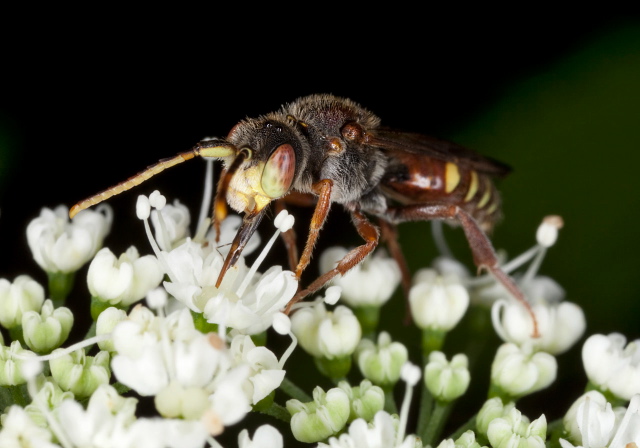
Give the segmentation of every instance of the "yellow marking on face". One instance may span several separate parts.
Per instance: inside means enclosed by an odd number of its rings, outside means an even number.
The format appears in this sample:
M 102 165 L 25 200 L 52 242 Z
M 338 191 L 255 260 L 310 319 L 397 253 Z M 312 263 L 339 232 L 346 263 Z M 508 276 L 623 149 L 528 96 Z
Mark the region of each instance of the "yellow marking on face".
M 230 207 L 240 213 L 253 210 L 257 204 L 259 210 L 263 208 L 272 200 L 263 190 L 261 186 L 261 179 L 264 168 L 264 163 L 260 163 L 245 169 L 241 169 L 232 177 L 226 197 Z
M 450 193 L 457 187 L 460 181 L 460 175 L 459 170 L 456 164 L 449 162 L 447 162 L 445 166 L 445 192 Z
M 491 214 L 495 212 L 498 206 L 497 202 L 493 202 L 489 207 L 486 212 L 486 213 L 490 215 Z
M 464 199 L 464 202 L 469 202 L 475 195 L 478 189 L 478 176 L 476 172 L 472 170 L 470 173 L 471 178 L 467 194 Z
M 485 206 L 488 202 L 491 196 L 491 189 L 489 188 L 487 188 L 485 192 L 479 202 L 477 207 L 480 209 L 481 208 Z

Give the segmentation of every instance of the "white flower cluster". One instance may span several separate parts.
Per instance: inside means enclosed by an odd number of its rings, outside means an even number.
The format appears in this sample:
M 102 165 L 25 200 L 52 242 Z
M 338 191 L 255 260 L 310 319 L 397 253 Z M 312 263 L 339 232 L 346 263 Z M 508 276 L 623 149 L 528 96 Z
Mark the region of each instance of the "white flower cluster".
M 552 279 L 537 275 L 540 262 L 557 240 L 562 221 L 557 217 L 546 218 L 536 232 L 537 245 L 502 266 L 508 274 L 533 259 L 525 273 L 513 276 L 529 302 L 530 310 L 517 301 L 491 276 L 471 277 L 464 265 L 448 257 L 439 257 L 430 267 L 417 270 L 412 279 L 404 278 L 397 262 L 381 249 L 343 276 L 337 276 L 321 296 L 295 305 L 290 318 L 282 312 L 300 287 L 294 273 L 275 265 L 261 271 L 259 266 L 279 234 L 290 230 L 294 219 L 284 211 L 275 218 L 276 232 L 264 246 L 256 235 L 248 243 L 242 255 L 263 247 L 253 264 L 247 265 L 243 255 L 217 285 L 226 254 L 242 220 L 232 215 L 219 226 L 220 236 L 203 220 L 192 236 L 190 211 L 178 201 L 170 204 L 156 192 L 138 200 L 137 208 L 154 254 L 142 255 L 134 244 L 119 256 L 103 245 L 113 221 L 109 207 L 82 211 L 70 222 L 65 208 L 45 209 L 26 229 L 32 255 L 49 276 L 48 289 L 26 274 L 0 283 L 0 368 L 0 386 L 15 397 L 0 417 L 0 446 L 83 447 L 222 447 L 220 440 L 235 424 L 238 447 L 283 447 L 288 438 L 322 448 L 422 448 L 426 446 L 441 448 L 542 448 L 554 443 L 562 448 L 620 448 L 640 443 L 640 341 L 628 342 L 622 334 L 590 335 L 581 349 L 588 385 L 560 421 L 548 423 L 545 413 L 532 420 L 519 409 L 519 398 L 544 390 L 557 378 L 557 357 L 573 348 L 584 333 L 587 321 L 579 305 L 564 300 L 564 290 Z M 475 363 L 491 370 L 488 397 L 472 422 L 448 438 L 441 433 L 454 406 L 473 385 Z M 62 349 L 74 326 L 74 315 L 64 304 L 79 269 L 88 262 L 89 311 L 94 321 L 85 339 Z M 386 317 L 381 311 L 403 280 L 406 290 L 407 317 L 418 336 L 405 345 L 382 326 Z M 298 370 L 307 372 L 312 366 L 334 386 L 327 389 L 315 384 L 310 395 L 292 382 Z M 252 435 L 240 425 L 255 411 L 288 423 L 290 430 L 284 435 L 268 423 L 258 427 Z M 465 353 L 447 353 L 445 340 L 466 324 L 470 347 Z M 344 248 L 330 248 L 320 256 L 321 271 L 326 273 L 349 251 Z M 474 359 L 493 330 L 501 340 L 490 359 Z M 264 342 L 276 335 L 288 335 L 292 341 L 279 357 Z M 415 386 L 422 388 L 415 434 L 408 434 Z M 285 366 L 299 342 L 296 359 L 311 360 L 288 370 Z M 395 404 L 399 386 L 405 391 L 400 404 Z M 143 416 L 138 407 L 141 400 L 149 405 Z M 422 358 L 421 367 L 412 363 L 412 357 Z

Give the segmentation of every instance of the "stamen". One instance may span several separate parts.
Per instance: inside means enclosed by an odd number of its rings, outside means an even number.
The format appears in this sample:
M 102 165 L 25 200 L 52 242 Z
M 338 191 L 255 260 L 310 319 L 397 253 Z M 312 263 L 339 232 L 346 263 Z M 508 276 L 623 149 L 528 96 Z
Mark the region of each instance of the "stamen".
M 199 231 L 202 226 L 204 225 L 205 221 L 208 217 L 209 211 L 211 207 L 211 203 L 213 195 L 214 174 L 213 171 L 213 159 L 206 159 L 206 164 L 205 181 L 204 188 L 203 197 L 200 210 L 199 218 L 197 222 L 197 230 Z M 205 226 L 208 227 L 208 224 Z
M 292 342 L 284 353 L 281 357 L 278 363 L 278 368 L 283 369 L 286 362 L 294 350 L 297 345 L 297 338 L 291 330 L 291 323 L 289 317 L 283 313 L 276 313 L 273 318 L 273 322 L 272 325 L 275 331 L 282 335 L 288 334 L 291 338 Z
M 407 361 L 402 367 L 401 374 L 402 379 L 406 382 L 407 386 L 401 407 L 400 419 L 396 436 L 396 446 L 400 446 L 405 435 L 410 404 L 412 397 L 413 389 L 419 380 L 421 375 L 420 369 L 415 365 Z
M 499 337 L 504 341 L 510 340 L 509 339 L 502 325 L 501 317 L 501 313 L 504 308 L 508 305 L 508 302 L 503 299 L 500 299 L 495 302 L 491 308 L 491 316 L 492 322 L 494 329 Z
M 36 356 L 28 355 L 23 355 L 16 353 L 11 354 L 12 357 L 20 360 L 29 360 L 48 361 L 52 359 L 56 359 L 78 350 L 82 349 L 88 346 L 107 340 L 111 338 L 111 333 L 95 336 L 79 342 L 64 349 L 59 349 L 54 352 L 47 355 Z
M 274 234 L 264 247 L 260 254 L 253 264 L 250 270 L 244 279 L 236 294 L 240 297 L 242 296 L 260 265 L 264 260 L 270 249 L 281 232 L 289 230 L 293 225 L 294 220 L 293 216 L 288 214 L 287 210 L 282 210 L 273 221 L 277 228 L 276 232 Z
M 443 220 L 433 220 L 431 223 L 432 236 L 435 244 L 438 250 L 441 255 L 450 258 L 454 258 L 453 254 L 448 245 L 444 237 L 443 226 Z

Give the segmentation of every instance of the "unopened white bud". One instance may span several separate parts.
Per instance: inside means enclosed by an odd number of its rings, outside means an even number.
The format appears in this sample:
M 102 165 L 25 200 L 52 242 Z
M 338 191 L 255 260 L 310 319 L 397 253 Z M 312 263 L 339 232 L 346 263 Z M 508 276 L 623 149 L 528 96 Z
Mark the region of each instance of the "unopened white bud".
M 536 232 L 537 243 L 544 247 L 550 247 L 554 245 L 558 236 L 558 232 L 564 225 L 563 219 L 557 215 L 551 215 L 545 217 Z
M 144 220 L 149 219 L 151 207 L 149 201 L 148 197 L 143 195 L 139 195 L 136 204 L 136 214 L 139 220 Z
M 166 197 L 161 194 L 158 190 L 156 190 L 151 193 L 149 197 L 149 201 L 151 206 L 158 210 L 162 210 L 166 204 Z

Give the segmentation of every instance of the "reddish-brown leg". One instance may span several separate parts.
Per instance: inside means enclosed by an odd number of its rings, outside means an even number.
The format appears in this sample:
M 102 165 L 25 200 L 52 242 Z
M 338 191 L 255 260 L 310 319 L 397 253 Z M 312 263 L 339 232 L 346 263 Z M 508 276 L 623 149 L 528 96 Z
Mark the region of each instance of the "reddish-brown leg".
M 285 312 L 287 315 L 290 311 L 292 306 L 310 294 L 314 293 L 321 288 L 338 274 L 342 275 L 358 264 L 368 255 L 373 251 L 378 244 L 379 238 L 379 231 L 360 211 L 355 210 L 351 212 L 352 220 L 360 236 L 365 240 L 365 244 L 357 247 L 348 252 L 338 264 L 335 268 L 320 276 L 306 288 L 295 295 L 287 305 Z
M 326 220 L 331 204 L 331 193 L 333 182 L 328 179 L 324 179 L 313 185 L 314 192 L 318 195 L 316 206 L 311 220 L 308 238 L 304 249 L 295 271 L 296 276 L 299 280 L 303 271 L 308 265 L 310 261 L 312 252 L 318 237 L 320 231 Z
M 405 317 L 404 321 L 407 325 L 411 323 L 412 319 L 408 302 L 411 283 L 411 274 L 399 243 L 398 238 L 398 234 L 396 226 L 382 219 L 379 219 L 381 234 L 381 240 L 385 243 L 389 250 L 391 255 L 399 266 L 401 274 L 401 283 L 405 298 Z
M 472 216 L 458 206 L 450 205 L 412 205 L 414 206 L 394 207 L 388 209 L 388 216 L 394 221 L 419 221 L 437 219 L 454 219 L 460 222 L 471 249 L 474 261 L 479 271 L 486 269 L 526 308 L 533 321 L 533 337 L 539 337 L 537 321 L 529 303 L 520 289 L 512 279 L 500 268 L 496 254 L 491 242 Z

